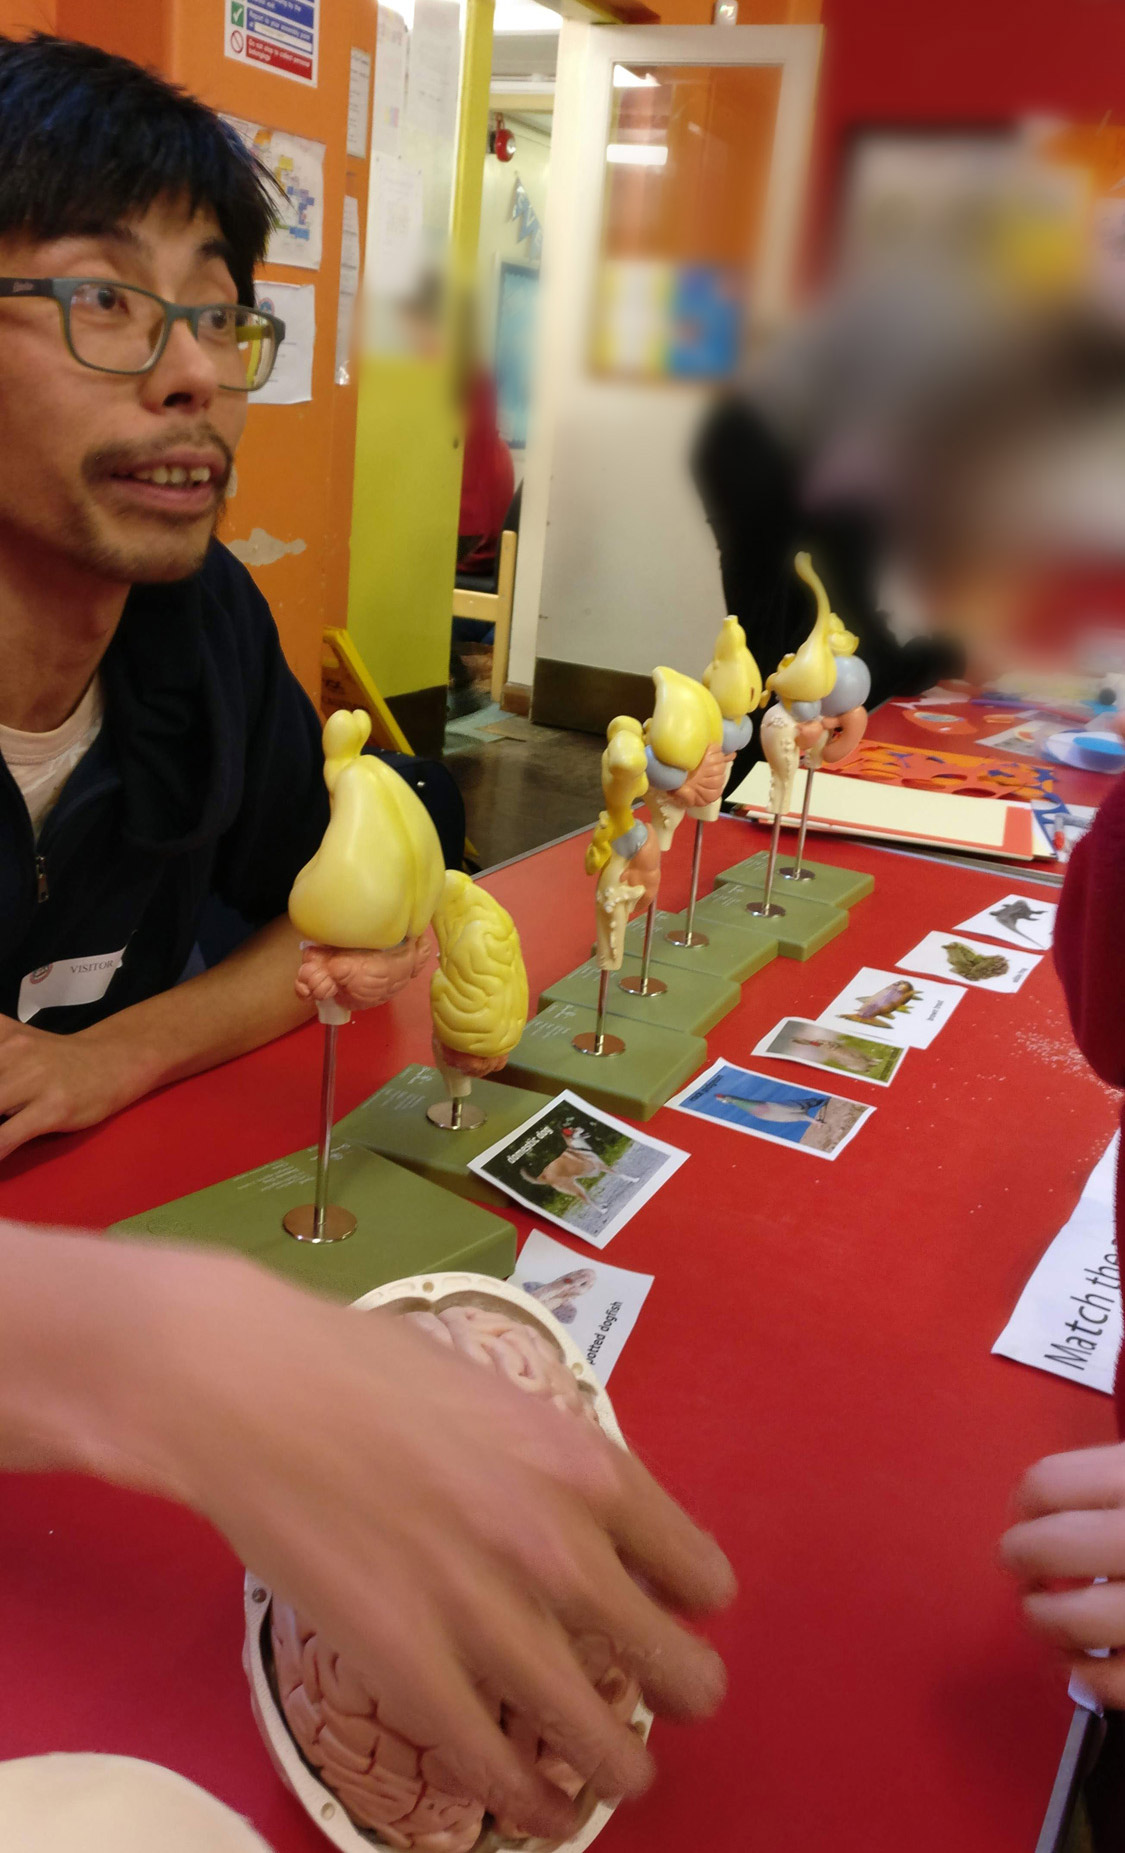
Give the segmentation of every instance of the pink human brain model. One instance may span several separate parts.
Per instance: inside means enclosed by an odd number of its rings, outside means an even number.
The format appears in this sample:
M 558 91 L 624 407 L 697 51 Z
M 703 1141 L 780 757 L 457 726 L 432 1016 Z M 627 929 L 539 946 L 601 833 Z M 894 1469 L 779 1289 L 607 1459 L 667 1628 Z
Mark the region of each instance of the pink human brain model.
M 444 1763 L 439 1747 L 419 1747 L 404 1734 L 375 1689 L 348 1666 L 291 1607 L 275 1600 L 270 1615 L 277 1688 L 286 1722 L 301 1751 L 359 1828 L 374 1830 L 387 1846 L 423 1853 L 472 1853 L 486 1825 L 483 1807 L 462 1789 Z M 592 1406 L 545 1333 L 503 1310 L 456 1304 L 437 1313 L 421 1311 L 404 1315 L 418 1330 L 505 1377 L 521 1389 L 583 1419 L 595 1420 Z M 599 1694 L 621 1720 L 631 1720 L 641 1693 L 635 1681 L 615 1664 L 613 1646 L 602 1637 L 586 1636 L 573 1641 L 575 1653 Z M 484 1693 L 508 1736 L 535 1755 L 540 1772 L 572 1798 L 580 1792 L 584 1779 L 541 1741 L 534 1725 Z M 515 1838 L 512 1823 L 493 1823 L 498 1833 Z

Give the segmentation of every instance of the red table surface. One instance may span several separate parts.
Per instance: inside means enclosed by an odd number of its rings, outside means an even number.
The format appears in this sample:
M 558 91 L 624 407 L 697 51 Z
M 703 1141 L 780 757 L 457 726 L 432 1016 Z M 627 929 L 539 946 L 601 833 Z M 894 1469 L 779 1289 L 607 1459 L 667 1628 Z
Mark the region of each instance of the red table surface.
M 619 1811 L 601 1843 L 614 1853 L 762 1845 L 777 1853 L 862 1849 L 864 1853 L 1028 1853 L 1040 1825 L 1070 1713 L 1059 1672 L 1023 1633 L 1013 1595 L 993 1561 L 1011 1487 L 1024 1466 L 1042 1453 L 1110 1439 L 1109 1399 L 989 1355 L 1040 1252 L 1066 1219 L 1115 1125 L 1115 1103 L 1073 1052 L 1058 982 L 1046 959 L 1018 996 L 970 995 L 929 1051 L 913 1051 L 887 1091 L 841 1077 L 831 1085 L 878 1110 L 834 1164 L 665 1109 L 650 1128 L 693 1156 L 612 1243 L 612 1262 L 653 1272 L 656 1282 L 611 1383 L 618 1413 L 637 1450 L 732 1554 L 742 1583 L 739 1604 L 712 1631 L 731 1668 L 728 1704 L 709 1726 L 655 1729 L 660 1781 L 643 1803 Z M 326 1843 L 281 1786 L 255 1733 L 241 1667 L 241 1568 L 205 1523 L 169 1505 L 73 1478 L 11 1477 L 0 1507 L 3 1610 L 2 1755 L 93 1749 L 150 1758 L 180 1770 L 247 1815 L 280 1853 L 319 1853 Z M 319 1041 L 310 1027 L 255 1055 L 151 1097 L 94 1133 L 45 1144 L 16 1161 L 0 1185 L 0 1214 L 102 1224 L 308 1143 L 317 1104 Z M 841 937 L 806 966 L 779 959 L 745 986 L 740 1007 L 711 1034 L 710 1051 L 740 1062 L 783 1014 L 819 1012 L 864 964 L 890 967 L 931 928 L 947 929 L 1019 883 L 1018 874 L 989 875 L 852 843 L 817 842 L 816 856 L 873 871 L 878 886 Z M 487 882 L 520 922 L 533 990 L 577 963 L 590 947 L 592 912 L 574 838 L 501 871 Z M 346 1111 L 427 1044 L 425 986 L 356 1025 L 342 1039 L 338 1107 Z M 706 832 L 704 882 L 765 840 L 756 828 L 724 819 Z M 684 904 L 690 829 L 685 826 L 667 865 L 665 904 Z M 801 1069 L 765 1061 L 767 1072 L 798 1082 Z
M 1022 708 L 989 707 L 962 701 L 950 705 L 948 711 L 972 726 L 973 734 L 942 734 L 920 725 L 911 718 L 909 702 L 889 701 L 872 713 L 867 732 L 869 739 L 887 744 L 904 746 L 923 754 L 927 752 L 986 757 L 1001 762 L 1018 762 L 1030 770 L 1039 765 L 1051 770 L 1057 796 L 1068 805 L 1097 807 L 1109 791 L 1114 774 L 1081 771 L 1050 759 L 1045 755 L 1032 758 L 982 744 L 983 740 L 1017 725 L 1034 703 Z M 1058 719 L 1057 731 L 1066 731 L 1077 724 Z

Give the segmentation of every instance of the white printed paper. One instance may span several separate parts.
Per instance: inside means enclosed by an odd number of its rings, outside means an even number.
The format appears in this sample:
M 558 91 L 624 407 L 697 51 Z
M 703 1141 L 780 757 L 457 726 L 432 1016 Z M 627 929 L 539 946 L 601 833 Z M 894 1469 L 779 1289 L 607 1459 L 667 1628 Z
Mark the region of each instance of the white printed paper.
M 372 61 L 369 52 L 353 46 L 350 51 L 346 141 L 346 154 L 362 159 L 367 153 L 367 129 Z
M 113 952 L 68 960 L 60 960 L 34 970 L 21 981 L 16 1014 L 21 1023 L 28 1023 L 42 1010 L 70 1006 L 86 1005 L 103 999 L 123 959 L 125 947 Z
M 397 155 L 399 151 L 405 104 L 408 45 L 408 33 L 404 18 L 388 4 L 378 6 L 376 52 L 372 106 L 372 154 Z
M 876 1108 L 779 1080 L 719 1059 L 667 1103 L 669 1107 L 768 1142 L 786 1145 L 833 1162 Z
M 414 17 L 410 38 L 406 85 L 405 120 L 409 128 L 440 140 L 452 142 L 456 133 L 460 72 L 461 45 L 460 8 L 457 0 L 415 0 Z
M 610 1266 L 600 1260 L 584 1262 L 574 1251 L 539 1230 L 533 1230 L 524 1245 L 512 1279 L 558 1319 L 604 1384 L 608 1379 L 631 1333 L 653 1281 L 653 1276 Z
M 836 1025 L 850 1034 L 868 1035 L 909 1048 L 928 1048 L 964 997 L 963 987 L 934 983 L 919 979 L 905 980 L 900 973 L 864 967 L 848 987 L 817 1017 L 818 1022 Z
M 1042 1257 L 1022 1293 L 1009 1322 L 992 1348 L 994 1353 L 1112 1395 L 1116 1363 L 1122 1339 L 1122 1307 L 1115 1239 L 1114 1196 L 1119 1135 L 1115 1136 L 1089 1178 L 1073 1214 Z
M 1008 894 L 993 906 L 983 910 L 957 925 L 956 932 L 975 932 L 1008 944 L 1025 947 L 1043 954 L 1052 948 L 1058 905 L 1044 899 L 1018 894 Z
M 266 385 L 252 395 L 251 405 L 287 405 L 309 401 L 312 396 L 312 374 L 315 340 L 315 286 L 266 282 L 259 284 L 256 294 L 258 306 L 277 314 L 285 323 L 286 333 L 277 355 L 273 372 Z
M 906 1051 L 904 1047 L 858 1033 L 846 1033 L 822 1023 L 813 1023 L 801 1018 L 787 1018 L 778 1023 L 752 1050 L 753 1055 L 789 1062 L 882 1086 L 889 1086 L 897 1073 Z
M 322 259 L 324 186 L 323 182 L 324 144 L 263 126 L 242 118 L 227 115 L 223 117 L 274 176 L 283 196 L 279 206 L 280 221 L 270 235 L 265 262 L 317 270 Z
M 350 195 L 344 197 L 334 375 L 336 384 L 347 385 L 350 379 L 349 368 L 356 296 L 358 292 L 360 272 L 360 237 L 357 199 Z
M 369 209 L 367 267 L 370 288 L 380 296 L 402 299 L 410 295 L 417 285 L 423 257 L 423 172 L 394 157 L 375 152 L 371 164 L 371 197 Z
M 973 989 L 1015 994 L 1041 962 L 1040 955 L 1001 950 L 995 945 L 976 940 L 955 932 L 931 932 L 912 951 L 897 962 L 900 970 L 932 974 Z

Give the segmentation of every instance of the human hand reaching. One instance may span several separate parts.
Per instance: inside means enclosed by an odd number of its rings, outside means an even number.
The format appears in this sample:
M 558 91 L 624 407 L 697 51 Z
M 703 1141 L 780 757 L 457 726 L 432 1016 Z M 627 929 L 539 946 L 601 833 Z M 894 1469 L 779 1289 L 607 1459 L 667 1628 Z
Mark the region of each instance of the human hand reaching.
M 1014 1498 L 1018 1522 L 1004 1535 L 1000 1547 L 1001 1561 L 1021 1585 L 1024 1616 L 1031 1630 L 1059 1650 L 1090 1691 L 1109 1708 L 1125 1708 L 1125 1585 L 1125 1443 L 1052 1456 L 1041 1461 L 1026 1474 Z M 1087 1649 L 1114 1649 L 1109 1658 L 1090 1658 Z
M 429 960 L 432 948 L 428 933 L 386 951 L 335 948 L 316 944 L 303 946 L 295 988 L 299 998 L 316 1002 L 333 1000 L 347 1010 L 364 1010 L 387 1002 L 423 971 Z

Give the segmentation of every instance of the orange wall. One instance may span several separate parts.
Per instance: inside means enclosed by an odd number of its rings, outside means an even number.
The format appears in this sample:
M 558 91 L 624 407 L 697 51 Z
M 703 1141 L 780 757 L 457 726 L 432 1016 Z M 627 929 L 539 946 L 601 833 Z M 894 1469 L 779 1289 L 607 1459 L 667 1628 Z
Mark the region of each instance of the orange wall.
M 305 551 L 252 570 L 274 611 L 289 660 L 311 693 L 319 693 L 320 632 L 326 623 L 345 624 L 357 386 L 337 386 L 333 379 L 343 201 L 346 190 L 358 197 L 361 238 L 366 224 L 367 163 L 345 155 L 349 51 L 353 44 L 374 55 L 376 0 L 321 0 L 318 81 L 315 88 L 226 59 L 223 52 L 224 0 L 0 0 L 2 30 L 52 29 L 150 63 L 216 108 L 325 143 L 323 256 L 318 272 L 267 265 L 262 275 L 272 280 L 316 285 L 316 329 L 312 401 L 299 406 L 252 406 L 239 458 L 238 492 L 229 507 L 224 534 L 245 539 L 256 526 L 283 541 L 305 540 Z

